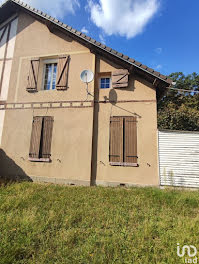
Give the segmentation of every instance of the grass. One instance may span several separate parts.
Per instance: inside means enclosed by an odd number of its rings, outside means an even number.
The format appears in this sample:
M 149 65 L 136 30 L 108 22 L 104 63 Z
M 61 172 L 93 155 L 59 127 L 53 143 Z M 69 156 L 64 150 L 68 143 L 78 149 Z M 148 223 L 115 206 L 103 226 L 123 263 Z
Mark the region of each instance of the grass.
M 177 242 L 182 245 L 193 245 L 199 248 L 199 191 L 194 192 L 171 190 L 163 190 L 148 188 L 134 188 L 130 189 L 118 188 L 102 188 L 72 187 L 27 183 L 18 183 L 0 187 L 0 263 L 7 264 L 24 263 L 22 264 L 36 263 L 40 264 L 59 263 L 80 263 L 84 264 L 91 263 L 107 264 L 116 263 L 126 264 L 131 263 L 141 264 L 156 263 L 183 263 L 183 259 L 179 258 L 176 253 Z

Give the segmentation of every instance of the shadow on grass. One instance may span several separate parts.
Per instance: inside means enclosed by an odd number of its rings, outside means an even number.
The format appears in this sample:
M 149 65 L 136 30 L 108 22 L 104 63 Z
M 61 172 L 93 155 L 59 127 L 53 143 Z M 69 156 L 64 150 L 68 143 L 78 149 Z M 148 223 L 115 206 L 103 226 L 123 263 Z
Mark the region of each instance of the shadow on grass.
M 0 150 L 0 186 L 4 184 L 6 184 L 14 182 L 18 182 L 27 181 L 32 182 L 32 179 L 25 173 L 23 169 L 16 164 L 11 158 L 7 156 L 5 152 L 1 149 Z

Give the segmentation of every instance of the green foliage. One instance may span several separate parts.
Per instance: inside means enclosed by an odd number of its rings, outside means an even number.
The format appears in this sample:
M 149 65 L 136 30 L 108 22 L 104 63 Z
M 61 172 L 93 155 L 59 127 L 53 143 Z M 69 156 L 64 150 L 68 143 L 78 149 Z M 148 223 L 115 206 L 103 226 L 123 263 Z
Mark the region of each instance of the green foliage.
M 129 189 L 119 188 L 103 188 L 69 187 L 43 184 L 21 183 L 0 188 L 0 264 L 6 264 L 47 264 L 96 263 L 112 264 L 151 263 L 163 264 L 184 262 L 176 254 L 177 242 L 181 245 L 193 245 L 199 248 L 199 201 L 199 192 L 154 189 L 150 188 L 133 188 Z
M 169 90 L 167 93 L 158 104 L 158 125 L 160 129 L 184 130 L 193 131 L 199 131 L 199 93 L 193 93 L 173 90 Z M 197 73 L 193 73 L 186 76 L 181 72 L 177 73 L 172 73 L 169 77 L 176 83 L 175 88 L 182 90 L 199 91 L 199 76 Z

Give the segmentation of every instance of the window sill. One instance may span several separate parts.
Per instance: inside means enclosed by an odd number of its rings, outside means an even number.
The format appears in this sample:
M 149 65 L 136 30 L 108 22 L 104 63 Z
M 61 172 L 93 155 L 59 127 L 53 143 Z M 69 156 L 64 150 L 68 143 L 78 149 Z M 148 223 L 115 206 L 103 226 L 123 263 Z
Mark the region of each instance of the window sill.
M 118 162 L 110 162 L 111 167 L 112 166 L 116 166 L 129 167 L 139 167 L 139 164 L 137 163 L 132 163 Z
M 40 89 L 39 92 L 50 91 L 57 91 L 57 89 Z
M 28 160 L 31 162 L 45 162 L 50 163 L 51 161 L 51 159 L 49 158 L 29 158 Z

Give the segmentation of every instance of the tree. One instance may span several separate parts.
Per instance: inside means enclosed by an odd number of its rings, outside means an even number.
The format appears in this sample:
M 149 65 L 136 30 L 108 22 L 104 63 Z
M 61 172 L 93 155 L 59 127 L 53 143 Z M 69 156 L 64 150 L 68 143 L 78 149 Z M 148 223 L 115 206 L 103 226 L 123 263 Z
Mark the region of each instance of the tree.
M 160 129 L 182 130 L 195 131 L 199 131 L 199 93 L 180 91 L 170 89 L 167 93 L 158 104 L 158 125 Z M 199 91 L 199 75 L 195 72 L 186 76 L 181 72 L 172 73 L 169 77 L 177 84 L 173 87 L 182 90 Z

